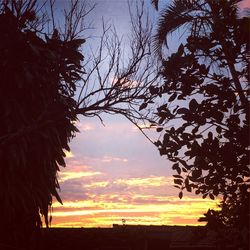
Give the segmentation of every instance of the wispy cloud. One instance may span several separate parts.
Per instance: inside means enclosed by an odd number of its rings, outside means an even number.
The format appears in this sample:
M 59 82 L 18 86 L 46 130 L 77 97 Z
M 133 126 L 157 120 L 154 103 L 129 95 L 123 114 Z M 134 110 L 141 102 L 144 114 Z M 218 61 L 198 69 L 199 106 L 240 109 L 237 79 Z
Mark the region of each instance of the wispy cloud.
M 128 162 L 128 159 L 124 158 L 109 156 L 105 156 L 100 160 L 103 162 L 114 162 L 112 161 L 121 162 Z
M 131 186 L 137 186 L 146 188 L 147 187 L 156 187 L 168 185 L 172 185 L 173 183 L 173 181 L 171 177 L 157 176 L 149 176 L 151 177 L 143 178 L 137 178 L 123 179 L 119 179 L 114 182 L 115 184 L 119 184 Z
M 98 182 L 93 182 L 89 184 L 87 184 L 83 187 L 90 189 L 97 188 L 102 188 L 106 187 L 111 183 L 108 181 L 96 181 Z
M 81 179 L 79 178 L 94 176 L 103 174 L 100 172 L 96 172 L 86 171 L 74 172 L 66 171 L 68 172 L 64 172 L 60 173 L 59 180 L 60 183 L 66 181 L 74 179 Z
M 250 0 L 243 0 L 245 1 L 241 1 L 239 5 L 241 9 L 248 8 L 250 8 Z
M 82 121 L 83 122 L 78 122 L 76 125 L 78 129 L 82 132 L 87 132 L 96 130 L 95 129 L 95 128 L 94 124 L 90 123 L 86 123 Z

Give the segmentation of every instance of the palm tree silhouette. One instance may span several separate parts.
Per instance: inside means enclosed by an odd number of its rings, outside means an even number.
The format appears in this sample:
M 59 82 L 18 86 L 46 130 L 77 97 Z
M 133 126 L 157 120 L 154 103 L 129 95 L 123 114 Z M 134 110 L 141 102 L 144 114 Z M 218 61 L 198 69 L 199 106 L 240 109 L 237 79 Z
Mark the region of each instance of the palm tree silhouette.
M 167 41 L 167 37 L 178 29 L 182 27 L 185 32 L 189 32 L 193 37 L 198 37 L 205 34 L 209 31 L 211 31 L 211 26 L 214 22 L 220 15 L 218 6 L 225 1 L 207 0 L 174 0 L 173 2 L 161 11 L 155 36 L 154 37 L 154 45 L 153 43 L 154 51 L 159 55 L 161 55 L 161 50 L 164 45 L 168 47 Z M 237 0 L 231 0 L 230 5 L 233 9 L 237 10 L 237 4 L 241 1 Z M 158 4 L 159 0 L 153 0 L 151 2 L 158 11 Z M 234 16 L 236 19 L 237 11 L 234 11 Z M 225 7 L 229 5 L 225 3 Z

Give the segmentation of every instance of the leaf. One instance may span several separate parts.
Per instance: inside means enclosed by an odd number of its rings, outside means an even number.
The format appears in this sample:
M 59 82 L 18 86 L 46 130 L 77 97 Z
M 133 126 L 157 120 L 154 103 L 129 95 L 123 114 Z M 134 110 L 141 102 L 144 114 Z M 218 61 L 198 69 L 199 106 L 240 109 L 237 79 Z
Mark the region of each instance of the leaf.
M 201 116 L 197 119 L 197 122 L 200 127 L 201 126 L 202 126 L 206 124 L 206 118 Z
M 240 106 L 236 104 L 235 105 L 233 109 L 235 114 L 236 113 L 241 109 L 241 106 Z
M 198 107 L 198 103 L 197 103 L 196 99 L 192 99 L 189 103 L 189 107 L 190 111 L 195 112 Z
M 192 192 L 191 186 L 189 185 L 187 186 L 186 187 L 186 188 L 188 192 Z
M 222 130 L 223 129 L 219 126 L 217 126 L 216 129 L 217 133 L 221 134 Z
M 179 167 L 179 163 L 175 163 L 174 165 L 173 163 L 172 169 L 177 171 L 177 172 L 180 176 L 181 171 L 181 168 Z
M 210 199 L 214 200 L 215 199 L 213 194 L 211 193 L 209 193 L 209 195 Z
M 146 108 L 147 107 L 147 103 L 143 103 L 139 108 L 139 112 L 140 111 Z
M 183 195 L 183 192 L 180 192 L 179 194 L 179 198 L 182 199 Z
M 200 66 L 199 72 L 202 74 L 205 75 L 209 72 L 208 71 L 205 65 L 203 64 L 201 65 Z
M 150 86 L 149 89 L 151 95 L 154 95 L 159 93 L 159 88 L 154 86 Z
M 66 164 L 62 156 L 58 155 L 56 159 L 57 163 L 61 166 L 66 167 Z
M 203 136 L 204 135 L 199 134 L 195 135 L 195 137 L 196 139 L 203 138 Z
M 209 140 L 213 140 L 213 133 L 210 131 L 208 134 L 208 138 Z
M 162 124 L 164 122 L 165 118 L 163 117 L 161 117 L 158 122 L 160 124 Z
M 63 203 L 59 195 L 56 190 L 55 188 L 53 194 L 56 198 L 57 200 L 57 201 L 63 205 Z
M 183 44 L 180 44 L 179 48 L 178 49 L 177 54 L 178 56 L 182 56 L 183 52 L 184 52 L 184 48 Z
M 198 132 L 199 128 L 199 126 L 198 126 L 193 129 L 192 130 L 192 134 L 196 134 Z
M 220 123 L 223 119 L 224 118 L 224 114 L 222 112 L 218 111 L 214 111 L 213 110 L 212 117 L 216 119 L 216 121 Z
M 200 194 L 200 190 L 196 190 L 195 193 L 196 195 Z
M 207 197 L 208 193 L 204 193 L 206 194 L 203 194 L 202 198 L 205 199 Z
M 184 178 L 180 175 L 173 175 L 174 178 L 178 178 L 182 179 Z
M 192 177 L 195 179 L 197 179 L 201 176 L 202 172 L 200 169 L 196 169 L 198 170 L 194 170 L 192 173 Z
M 181 108 L 177 110 L 177 114 L 185 114 L 189 112 L 189 109 L 185 108 Z
M 177 92 L 176 92 L 172 94 L 169 99 L 168 102 L 172 102 L 177 96 Z
M 158 147 L 161 145 L 161 141 L 157 140 L 159 141 L 154 142 L 154 144 L 157 148 Z
M 76 39 L 72 40 L 65 43 L 70 47 L 74 49 L 78 49 L 82 44 L 86 42 L 86 40 L 84 39 Z
M 174 179 L 174 183 L 180 185 L 182 185 L 183 182 L 182 179 Z
M 163 127 L 160 127 L 156 128 L 157 133 L 158 132 L 161 132 L 163 129 Z
M 173 170 L 177 169 L 175 168 L 179 166 L 179 163 L 174 163 L 172 167 Z
M 213 194 L 216 196 L 218 196 L 219 192 L 218 188 L 217 187 L 213 190 Z

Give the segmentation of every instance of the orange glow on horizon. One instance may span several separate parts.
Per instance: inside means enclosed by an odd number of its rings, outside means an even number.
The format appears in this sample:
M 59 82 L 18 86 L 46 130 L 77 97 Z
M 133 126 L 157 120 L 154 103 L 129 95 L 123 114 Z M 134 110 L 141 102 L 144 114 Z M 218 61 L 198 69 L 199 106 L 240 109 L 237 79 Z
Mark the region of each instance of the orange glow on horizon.
M 127 224 L 155 225 L 204 225 L 204 223 L 196 221 L 207 211 L 208 208 L 217 209 L 218 200 L 206 200 L 199 198 L 186 197 L 181 200 L 175 197 L 157 197 L 163 201 L 163 204 L 127 204 L 125 199 L 123 203 L 109 202 L 104 202 L 100 197 L 100 200 L 92 200 L 69 202 L 64 202 L 64 206 L 61 206 L 57 203 L 54 204 L 52 226 L 57 227 L 110 227 L 114 224 L 121 224 L 121 220 L 125 219 Z

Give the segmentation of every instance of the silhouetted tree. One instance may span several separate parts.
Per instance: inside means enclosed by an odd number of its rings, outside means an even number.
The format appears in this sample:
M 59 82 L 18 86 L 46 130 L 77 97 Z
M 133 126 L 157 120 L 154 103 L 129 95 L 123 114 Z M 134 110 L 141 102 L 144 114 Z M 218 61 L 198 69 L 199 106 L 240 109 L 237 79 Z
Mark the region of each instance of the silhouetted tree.
M 77 39 L 62 41 L 56 29 L 51 36 L 47 36 L 43 39 L 39 37 L 36 31 L 29 25 L 36 21 L 36 15 L 34 8 L 36 1 L 6 1 L 1 3 L 0 24 L 0 32 L 1 36 L 0 45 L 1 56 L 0 67 L 1 90 L 0 95 L 1 122 L 0 127 L 0 152 L 1 172 L 0 193 L 1 205 L 0 209 L 1 223 L 1 228 L 5 233 L 1 235 L 1 241 L 8 239 L 11 244 L 14 236 L 21 237 L 26 237 L 32 229 L 41 227 L 40 213 L 45 219 L 45 224 L 49 224 L 48 211 L 52 203 L 52 196 L 56 197 L 59 202 L 61 201 L 57 191 L 59 187 L 56 174 L 60 166 L 65 166 L 63 150 L 69 150 L 68 142 L 74 136 L 77 129 L 74 124 L 76 120 L 76 112 L 77 102 L 73 99 L 76 88 L 76 82 L 80 79 L 82 55 L 78 50 L 84 39 Z M 17 245 L 21 244 L 22 239 L 17 239 Z
M 220 210 L 216 210 L 210 209 L 203 215 L 205 216 L 198 219 L 202 222 L 207 222 L 207 227 L 211 230 L 217 232 L 217 239 L 216 241 L 217 245 L 221 247 L 221 249 L 231 245 L 238 249 L 238 248 L 245 249 L 249 249 L 249 192 L 246 185 L 241 185 L 239 188 L 240 190 L 235 197 L 232 196 L 224 198 L 219 205 Z
M 177 173 L 173 176 L 175 185 L 180 191 L 178 197 L 182 198 L 184 189 L 190 192 L 194 190 L 196 194 L 202 194 L 203 198 L 208 196 L 212 199 L 221 194 L 224 198 L 220 214 L 223 218 L 222 223 L 236 225 L 241 220 L 248 222 L 249 212 L 233 215 L 233 210 L 238 212 L 237 205 L 249 207 L 248 199 L 241 199 L 242 190 L 246 190 L 244 196 L 248 197 L 249 179 L 249 68 L 249 17 L 238 18 L 237 5 L 240 1 L 231 0 L 227 1 L 203 0 L 197 1 L 183 0 L 174 2 L 161 12 L 155 37 L 154 46 L 155 51 L 162 57 L 162 68 L 160 73 L 164 80 L 163 84 L 153 85 L 149 89 L 153 99 L 156 95 L 155 103 L 163 102 L 157 109 L 158 124 L 157 131 L 161 134 L 160 138 L 155 144 L 158 148 L 161 155 L 166 155 L 168 159 L 174 163 L 172 167 Z M 164 58 L 163 46 L 169 34 L 184 26 L 188 28 L 186 43 L 180 45 L 176 53 Z M 159 1 L 152 1 L 157 5 Z
M 77 1 L 71 1 L 71 6 L 64 14 L 63 27 L 56 27 L 54 7 L 54 0 L 41 5 L 35 0 L 27 0 L 9 1 L 0 1 L 0 82 L 1 86 L 0 99 L 0 196 L 1 203 L 0 210 L 1 231 L 0 240 L 0 248 L 5 244 L 27 245 L 27 237 L 32 237 L 31 233 L 40 228 L 42 224 L 41 216 L 43 216 L 48 227 L 50 221 L 49 214 L 52 204 L 53 197 L 62 202 L 57 192 L 59 185 L 57 179 L 59 168 L 65 166 L 65 150 L 70 150 L 68 144 L 78 130 L 75 125 L 78 115 L 89 117 L 96 116 L 100 118 L 102 113 L 121 114 L 137 125 L 138 120 L 142 121 L 148 118 L 137 111 L 144 97 L 145 88 L 153 82 L 152 72 L 154 68 L 149 56 L 149 30 L 143 29 L 141 21 L 143 10 L 138 7 L 138 22 L 132 19 L 133 35 L 138 38 L 136 43 L 131 44 L 131 58 L 128 58 L 128 64 L 121 63 L 122 57 L 121 42 L 115 32 L 110 40 L 109 35 L 111 28 L 103 26 L 103 32 L 97 55 L 93 53 L 83 66 L 83 55 L 80 49 L 86 39 L 80 38 L 85 30 L 83 23 L 85 17 L 92 8 L 86 9 L 85 2 Z M 49 12 L 51 21 L 45 19 Z M 103 59 L 108 67 L 103 69 Z M 140 65 L 141 59 L 145 59 L 144 64 Z M 47 31 L 45 27 L 49 27 L 51 31 Z
M 242 185 L 239 187 L 240 191 L 237 196 L 233 197 L 233 196 L 228 197 L 223 200 L 219 206 L 222 210 L 213 210 L 209 209 L 209 210 L 205 215 L 204 213 L 204 217 L 200 218 L 199 221 L 204 221 L 208 223 L 208 227 L 215 229 L 219 227 L 227 226 L 228 227 L 246 228 L 248 226 L 249 220 L 249 193 L 247 189 L 246 185 Z

